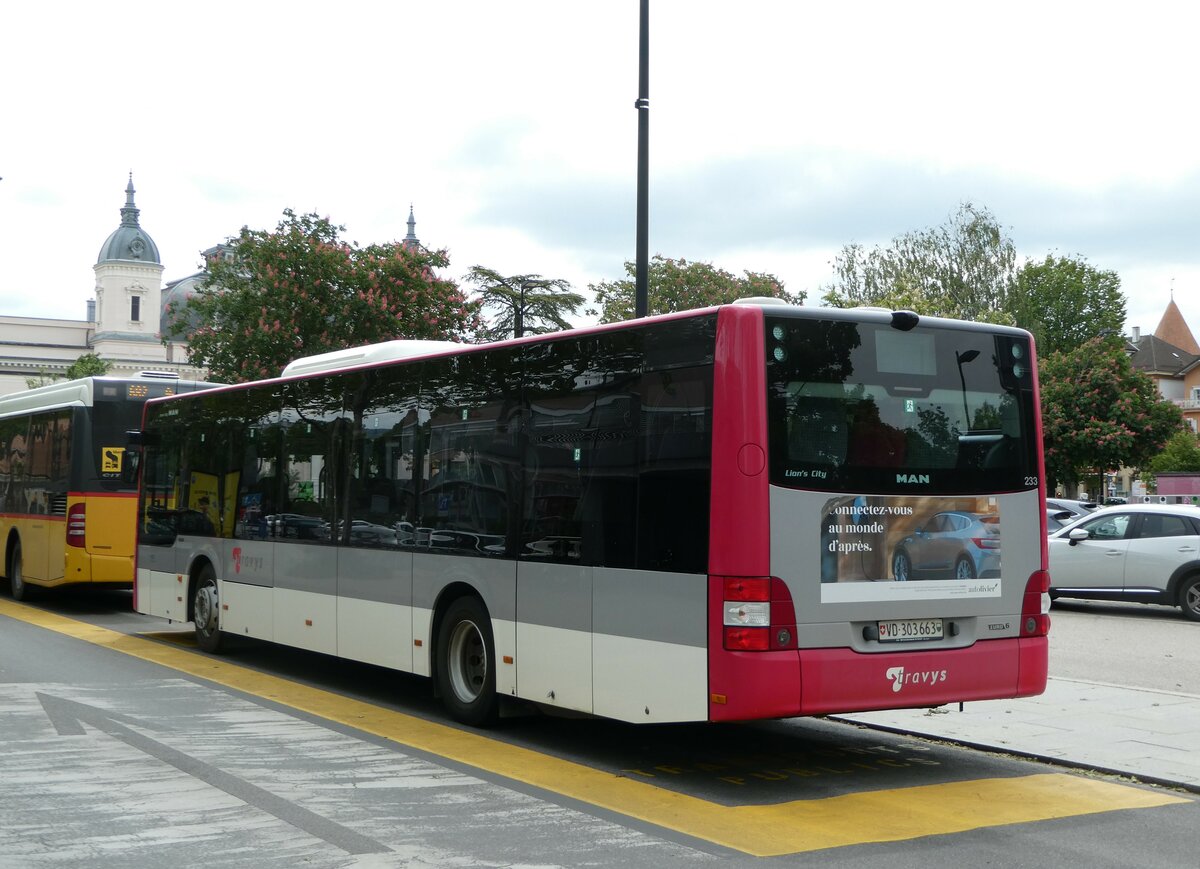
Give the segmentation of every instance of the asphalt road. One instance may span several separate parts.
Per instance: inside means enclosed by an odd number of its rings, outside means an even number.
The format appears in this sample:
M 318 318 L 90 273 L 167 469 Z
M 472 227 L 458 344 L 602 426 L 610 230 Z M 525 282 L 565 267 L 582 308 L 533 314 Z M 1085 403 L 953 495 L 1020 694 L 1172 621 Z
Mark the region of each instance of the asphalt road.
M 1134 603 L 1109 603 L 1059 599 L 1052 605 L 1050 642 L 1052 676 L 1200 695 L 1200 623 L 1185 619 L 1178 608 Z
M 245 640 L 221 657 L 202 655 L 184 633 L 139 636 L 168 626 L 128 612 L 128 595 L 50 597 L 28 608 L 4 601 L 0 620 L 0 868 L 14 867 L 524 867 L 570 866 L 663 867 L 780 865 L 941 869 L 969 863 L 982 866 L 1192 867 L 1200 804 L 1188 795 L 1051 769 L 1037 764 L 819 719 L 718 726 L 635 727 L 607 721 L 517 717 L 488 733 L 458 729 L 444 719 L 424 680 Z M 1166 609 L 1161 617 L 1119 616 L 1126 629 L 1085 608 L 1061 612 L 1056 646 L 1094 645 L 1100 630 L 1130 630 L 1143 647 L 1169 644 L 1181 620 Z

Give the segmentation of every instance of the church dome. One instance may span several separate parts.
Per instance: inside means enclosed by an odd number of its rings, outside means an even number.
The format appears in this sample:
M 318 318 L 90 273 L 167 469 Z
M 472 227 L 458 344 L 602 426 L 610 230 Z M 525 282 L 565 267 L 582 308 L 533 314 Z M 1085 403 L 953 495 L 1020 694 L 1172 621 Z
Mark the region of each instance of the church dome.
M 199 317 L 189 306 L 189 302 L 199 291 L 207 277 L 206 272 L 200 272 L 187 277 L 167 284 L 162 296 L 161 318 L 164 334 L 168 333 L 168 324 L 177 323 L 182 327 L 182 336 L 175 336 L 184 338 L 199 325 Z
M 158 249 L 154 241 L 139 225 L 138 219 L 139 211 L 134 202 L 134 190 L 131 172 L 126 191 L 127 196 L 125 205 L 121 210 L 121 224 L 107 239 L 101 249 L 97 263 L 115 260 L 134 261 L 162 265 Z

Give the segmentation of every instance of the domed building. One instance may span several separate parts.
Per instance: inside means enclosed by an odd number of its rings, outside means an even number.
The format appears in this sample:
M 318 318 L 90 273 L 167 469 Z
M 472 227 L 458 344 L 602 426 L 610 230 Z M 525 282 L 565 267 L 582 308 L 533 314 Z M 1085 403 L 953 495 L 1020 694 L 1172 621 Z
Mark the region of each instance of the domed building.
M 131 172 L 125 191 L 125 204 L 120 210 L 120 223 L 102 244 L 94 267 L 94 300 L 87 300 L 86 320 L 52 319 L 0 316 L 0 395 L 27 389 L 29 379 L 59 377 L 83 354 L 94 353 L 111 364 L 110 374 L 126 375 L 149 369 L 178 373 L 182 379 L 199 379 L 203 372 L 186 363 L 186 345 L 174 341 L 164 345 L 161 338 L 164 307 L 172 301 L 185 303 L 203 277 L 202 272 L 168 285 L 168 293 L 164 295 L 162 280 L 164 269 L 156 243 L 140 224 Z

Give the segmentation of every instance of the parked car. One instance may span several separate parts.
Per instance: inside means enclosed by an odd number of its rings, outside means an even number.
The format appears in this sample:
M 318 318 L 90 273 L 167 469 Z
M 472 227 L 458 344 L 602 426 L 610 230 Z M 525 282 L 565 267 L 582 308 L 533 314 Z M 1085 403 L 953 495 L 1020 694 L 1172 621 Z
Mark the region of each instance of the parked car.
M 1103 508 L 1078 519 L 1048 537 L 1051 597 L 1130 601 L 1178 606 L 1187 618 L 1200 621 L 1200 508 L 1184 505 L 1135 504 Z
M 892 573 L 897 581 L 924 579 L 992 577 L 1000 576 L 1000 537 L 998 516 L 983 515 L 962 511 L 944 511 L 935 514 L 897 545 L 892 556 Z
M 1101 505 L 1097 502 L 1047 497 L 1046 502 L 1047 509 L 1065 510 L 1076 516 L 1084 516 L 1098 509 Z
M 1053 508 L 1048 506 L 1046 510 L 1047 522 L 1047 533 L 1049 534 L 1062 528 L 1074 521 L 1079 517 L 1067 510 Z

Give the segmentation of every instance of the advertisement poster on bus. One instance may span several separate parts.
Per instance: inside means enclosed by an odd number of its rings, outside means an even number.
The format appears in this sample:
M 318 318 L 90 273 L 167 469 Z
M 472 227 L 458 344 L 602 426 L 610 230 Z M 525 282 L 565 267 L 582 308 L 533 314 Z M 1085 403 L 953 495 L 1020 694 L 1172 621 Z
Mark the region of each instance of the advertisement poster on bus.
M 820 527 L 822 602 L 841 602 L 971 597 L 998 597 L 1001 592 L 1001 521 L 996 497 L 844 496 L 829 499 L 821 512 Z

